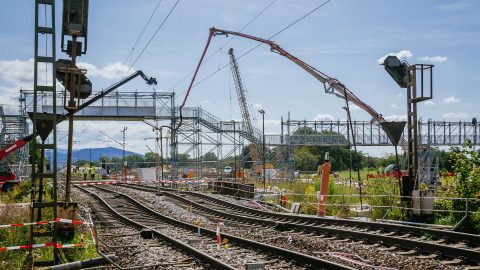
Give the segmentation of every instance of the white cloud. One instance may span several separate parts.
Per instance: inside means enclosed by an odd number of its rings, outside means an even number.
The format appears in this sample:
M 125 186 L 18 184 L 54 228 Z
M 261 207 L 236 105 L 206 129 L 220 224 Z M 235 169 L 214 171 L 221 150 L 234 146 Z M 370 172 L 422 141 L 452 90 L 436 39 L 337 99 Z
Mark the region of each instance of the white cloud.
M 0 60 L 0 80 L 9 85 L 0 85 L 0 98 L 4 104 L 12 104 L 17 102 L 18 91 L 21 87 L 24 89 L 33 89 L 34 59 L 32 58 L 25 60 Z M 93 77 L 100 76 L 109 79 L 115 79 L 123 77 L 126 73 L 129 67 L 119 63 L 112 63 L 100 68 L 85 62 L 78 62 L 79 67 L 88 69 L 87 76 Z M 52 85 L 52 80 L 50 76 L 45 79 L 45 72 L 51 72 L 51 65 L 39 64 L 39 78 L 38 83 L 42 85 Z M 57 88 L 61 89 L 61 85 L 57 83 Z M 134 72 L 133 68 L 129 73 Z
M 431 101 L 432 100 L 428 100 L 423 103 L 425 107 L 431 107 L 435 105 L 435 102 Z
M 442 100 L 442 103 L 445 104 L 457 103 L 461 100 L 460 99 L 453 96 L 449 96 L 451 97 L 447 97 Z
M 399 106 L 395 104 L 392 104 L 388 107 L 392 108 L 397 109 L 399 108 Z
M 200 101 L 200 103 L 209 103 L 212 101 L 208 99 Z
M 263 107 L 262 106 L 261 104 L 254 104 L 254 109 L 258 111 L 259 110 Z
M 118 79 L 124 76 L 136 72 L 133 68 L 129 70 L 129 67 L 119 62 L 114 63 L 110 63 L 103 67 L 99 68 L 92 64 L 84 62 L 78 62 L 77 65 L 80 68 L 87 69 L 87 77 L 102 77 L 108 79 Z
M 405 60 L 410 58 L 414 55 L 413 54 L 410 50 L 402 50 L 398 52 L 391 52 L 383 56 L 377 60 L 378 65 L 379 64 L 383 64 L 384 60 L 390 55 L 398 57 L 401 60 Z
M 438 9 L 449 11 L 456 11 L 463 10 L 470 7 L 472 5 L 464 1 L 459 1 L 459 2 L 448 4 L 437 6 Z
M 0 60 L 0 80 L 7 85 L 0 85 L 0 103 L 5 104 L 18 104 L 19 90 L 20 88 L 27 89 L 33 89 L 34 60 L 31 58 L 27 60 Z M 44 64 L 39 64 L 39 75 L 38 83 L 41 85 L 52 85 L 51 77 L 45 81 L 45 77 L 44 75 L 47 70 L 51 72 L 51 65 L 49 70 Z
M 315 121 L 334 121 L 335 119 L 332 115 L 328 114 L 318 114 L 312 119 Z
M 31 58 L 24 61 L 16 59 L 17 60 L 0 60 L 0 78 L 6 82 L 16 86 L 24 86 L 24 88 L 32 88 L 33 86 L 34 60 Z M 99 76 L 108 79 L 117 79 L 123 77 L 126 73 L 129 67 L 118 62 L 107 64 L 106 66 L 99 68 L 92 64 L 85 62 L 78 62 L 77 65 L 81 68 L 87 69 L 87 76 L 92 77 Z M 39 74 L 43 74 L 47 71 L 49 67 L 43 64 L 39 64 Z M 132 69 L 127 74 L 133 73 L 136 70 Z M 50 77 L 47 83 L 51 83 Z M 43 76 L 39 76 L 40 79 L 45 77 Z M 44 80 L 39 82 L 43 84 Z
M 406 114 L 402 115 L 399 115 L 393 114 L 391 115 L 383 117 L 386 119 L 384 120 L 391 121 L 403 121 L 407 119 L 407 115 Z
M 172 71 L 162 70 L 158 72 L 155 73 L 157 74 L 161 77 L 172 77 L 178 75 L 178 72 Z
M 360 109 L 360 107 L 356 105 L 351 105 L 350 107 L 349 105 L 350 111 L 355 111 Z
M 32 58 L 24 61 L 16 59 L 17 60 L 0 60 L 0 78 L 6 82 L 18 86 L 23 85 L 27 85 L 31 88 L 33 86 L 33 82 L 34 62 Z M 44 65 L 39 65 L 40 68 L 44 67 Z
M 5 87 L 0 85 L 0 104 L 3 105 L 15 105 L 17 111 L 14 113 L 18 113 L 18 103 L 19 91 L 19 87 Z
M 447 113 L 443 115 L 444 119 L 447 120 L 459 120 L 467 118 L 469 115 L 469 113 L 463 112 L 459 113 Z
M 445 56 L 426 56 L 422 57 L 417 58 L 422 61 L 424 61 L 436 63 L 441 63 L 447 61 L 448 58 Z
M 122 143 L 122 133 L 120 132 L 124 126 L 128 126 L 126 133 L 126 149 L 133 152 L 142 153 L 147 150 L 145 144 L 148 144 L 153 150 L 153 140 L 144 140 L 145 138 L 154 137 L 154 133 L 151 127 L 143 123 L 135 122 L 101 121 L 77 121 L 75 124 L 74 137 L 76 141 L 74 144 L 74 149 L 87 148 L 111 147 L 122 148 L 120 144 L 115 142 L 100 132 L 103 131 L 118 142 Z M 58 137 L 63 139 L 58 142 L 60 148 L 67 148 L 67 143 L 66 132 L 68 126 L 66 122 L 59 125 L 59 133 Z
M 280 125 L 281 121 L 280 120 L 270 119 L 265 119 L 265 125 L 268 126 L 276 126 Z M 259 125 L 263 124 L 261 122 L 263 121 L 259 120 Z

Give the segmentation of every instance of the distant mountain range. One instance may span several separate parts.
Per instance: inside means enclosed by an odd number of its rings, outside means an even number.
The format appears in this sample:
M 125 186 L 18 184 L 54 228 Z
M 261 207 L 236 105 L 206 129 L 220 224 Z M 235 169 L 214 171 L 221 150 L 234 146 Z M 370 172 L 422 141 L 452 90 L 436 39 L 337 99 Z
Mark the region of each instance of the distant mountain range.
M 110 158 L 115 157 L 122 158 L 122 150 L 114 147 L 106 147 L 104 148 L 89 148 L 73 150 L 72 153 L 72 158 L 74 162 L 78 160 L 97 161 L 103 156 Z M 63 166 L 67 161 L 67 149 L 57 149 L 57 162 L 58 166 Z M 125 150 L 125 156 L 133 155 L 142 156 L 141 154 L 130 151 Z M 47 152 L 46 154 L 46 158 L 50 158 Z

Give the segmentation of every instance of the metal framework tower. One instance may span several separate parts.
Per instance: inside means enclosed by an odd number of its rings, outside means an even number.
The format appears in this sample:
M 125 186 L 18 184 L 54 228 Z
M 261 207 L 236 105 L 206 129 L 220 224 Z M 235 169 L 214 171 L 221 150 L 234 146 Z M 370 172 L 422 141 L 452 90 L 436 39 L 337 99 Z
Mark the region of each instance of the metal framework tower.
M 404 189 L 406 193 L 410 194 L 412 189 L 418 189 L 419 181 L 419 141 L 417 111 L 417 103 L 431 99 L 433 91 L 433 78 L 432 80 L 433 65 L 419 64 L 407 66 L 407 113 L 408 159 L 408 164 L 409 178 L 408 191 Z M 429 78 L 428 86 L 424 88 L 425 84 L 424 73 L 427 73 Z
M 31 173 L 31 197 L 30 222 L 45 220 L 55 220 L 57 217 L 57 192 L 56 139 L 56 126 L 57 122 L 56 107 L 56 84 L 55 75 L 56 67 L 55 44 L 56 40 L 55 35 L 55 0 L 35 0 L 35 32 L 34 73 L 34 88 L 33 111 L 30 115 L 32 121 L 33 131 L 33 138 L 31 148 L 31 162 L 32 166 Z M 56 239 L 57 235 L 56 225 L 51 226 L 47 226 L 48 230 L 39 230 L 42 229 L 30 225 L 30 258 L 32 263 L 32 267 L 51 265 L 58 263 Z M 45 93 L 50 93 L 52 98 L 51 102 L 53 106 L 53 110 L 51 114 L 40 113 L 38 103 L 39 97 Z M 36 254 L 31 245 L 41 243 L 54 243 L 47 248 L 53 248 L 53 257 L 46 257 L 47 255 Z M 44 167 L 45 150 L 49 148 L 52 152 L 51 156 L 53 160 L 52 166 Z M 41 51 L 41 43 L 45 40 L 45 52 Z M 50 135 L 52 143 L 46 143 L 46 140 Z M 41 142 L 37 142 L 36 137 L 40 136 Z M 33 260 L 38 257 L 42 258 L 37 261 Z M 46 69 L 42 72 L 41 67 Z M 50 254 L 45 252 L 41 254 Z M 47 185 L 47 181 L 51 183 Z

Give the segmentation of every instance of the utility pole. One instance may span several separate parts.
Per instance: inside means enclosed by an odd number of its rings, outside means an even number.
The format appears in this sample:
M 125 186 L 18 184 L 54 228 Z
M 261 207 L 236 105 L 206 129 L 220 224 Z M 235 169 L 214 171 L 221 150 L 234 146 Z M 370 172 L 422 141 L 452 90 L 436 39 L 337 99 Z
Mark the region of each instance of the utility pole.
M 347 113 L 347 124 L 350 128 L 349 129 L 351 134 L 352 140 L 355 156 L 356 163 L 357 179 L 359 188 L 360 208 L 362 211 L 363 209 L 363 201 L 362 186 L 363 184 L 360 173 L 360 165 L 361 160 L 358 154 L 357 150 L 355 133 L 354 133 L 350 110 L 349 105 L 349 101 L 346 95 L 345 98 L 346 106 L 342 108 L 345 109 Z
M 120 142 L 112 138 L 112 137 L 105 133 L 106 132 L 100 131 L 100 133 L 101 133 L 110 139 L 114 142 L 122 146 L 123 153 L 122 156 L 122 161 L 124 164 L 124 179 L 126 178 L 125 175 L 125 142 L 125 132 L 127 129 L 127 127 L 123 127 L 125 128 L 120 132 L 123 132 L 123 143 Z
M 126 180 L 127 174 L 127 163 L 125 159 L 125 135 L 127 128 L 128 127 L 124 127 L 120 132 L 122 132 L 123 137 L 122 152 L 123 171 L 123 176 L 124 180 Z
M 158 143 L 158 138 L 160 142 L 160 160 L 161 172 L 161 176 L 162 186 L 163 184 L 164 177 L 163 174 L 164 169 L 163 154 L 163 150 L 162 133 L 162 129 L 160 129 L 159 132 L 159 139 L 157 136 L 157 145 Z
M 262 154 L 263 162 L 263 186 L 265 191 L 266 189 L 266 157 L 265 134 L 265 112 L 263 109 L 259 109 L 258 111 L 261 115 L 262 113 L 262 132 L 263 150 L 263 156 Z

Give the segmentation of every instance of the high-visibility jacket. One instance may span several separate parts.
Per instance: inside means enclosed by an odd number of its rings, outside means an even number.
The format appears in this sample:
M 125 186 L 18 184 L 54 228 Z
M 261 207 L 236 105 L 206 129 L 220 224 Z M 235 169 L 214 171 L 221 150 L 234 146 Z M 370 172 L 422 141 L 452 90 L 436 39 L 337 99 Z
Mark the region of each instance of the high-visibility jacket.
M 95 174 L 95 168 L 92 166 L 90 169 L 90 173 L 91 175 Z

